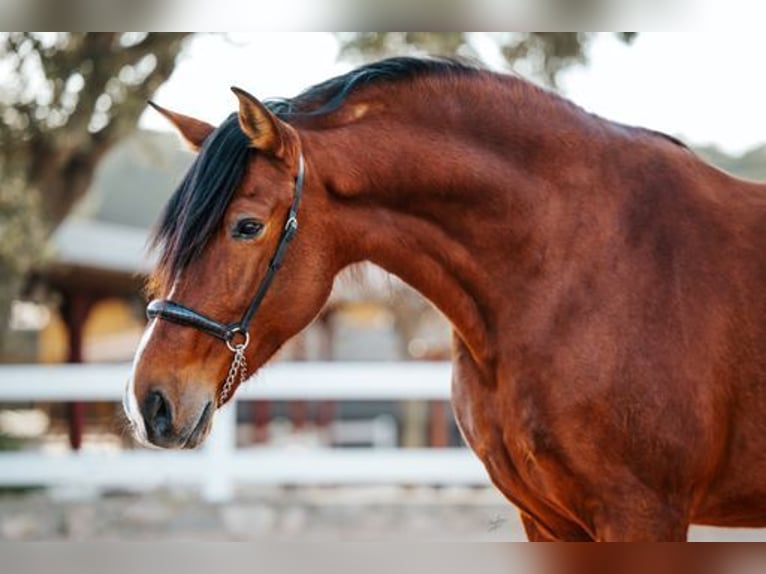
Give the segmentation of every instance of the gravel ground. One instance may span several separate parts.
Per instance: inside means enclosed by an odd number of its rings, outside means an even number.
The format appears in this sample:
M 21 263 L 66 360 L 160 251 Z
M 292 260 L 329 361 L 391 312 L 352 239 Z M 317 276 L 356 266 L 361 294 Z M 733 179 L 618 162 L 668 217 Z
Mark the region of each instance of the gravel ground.
M 234 501 L 223 504 L 210 504 L 203 501 L 192 491 L 164 490 L 141 494 L 114 492 L 97 495 L 85 492 L 59 492 L 1 495 L 0 500 L 0 540 L 151 540 L 201 540 L 400 541 L 521 541 L 525 539 L 516 511 L 495 490 L 488 488 L 454 488 L 345 487 L 341 488 L 262 488 L 239 492 Z M 691 532 L 692 540 L 733 540 L 766 541 L 766 530 L 695 528 Z

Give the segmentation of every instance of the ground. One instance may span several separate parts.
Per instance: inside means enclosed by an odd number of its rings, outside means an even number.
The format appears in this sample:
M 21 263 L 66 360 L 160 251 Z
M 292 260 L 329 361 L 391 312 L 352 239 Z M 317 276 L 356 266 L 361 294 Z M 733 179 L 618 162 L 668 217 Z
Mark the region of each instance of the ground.
M 0 495 L 0 540 L 190 540 L 413 541 L 520 541 L 525 539 L 516 511 L 491 488 L 375 487 L 344 488 L 260 488 L 239 492 L 232 502 L 217 504 L 206 503 L 190 490 L 158 491 L 142 494 L 114 492 L 97 495 L 81 491 L 59 491 Z M 692 528 L 692 540 L 731 540 L 766 541 L 766 530 Z

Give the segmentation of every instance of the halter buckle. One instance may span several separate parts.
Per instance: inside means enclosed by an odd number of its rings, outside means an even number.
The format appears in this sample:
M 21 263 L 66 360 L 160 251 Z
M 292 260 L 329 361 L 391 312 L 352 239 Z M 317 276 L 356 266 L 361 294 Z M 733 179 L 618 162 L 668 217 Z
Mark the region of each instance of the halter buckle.
M 298 228 L 298 224 L 296 215 L 290 216 L 285 225 L 284 230 L 286 236 L 286 240 L 291 241 Z
M 229 334 L 225 340 L 225 343 L 227 347 L 231 352 L 235 353 L 243 351 L 248 347 L 250 341 L 250 337 L 249 332 L 244 330 L 240 327 L 234 327 L 229 333 Z M 233 344 L 233 340 L 238 333 L 244 336 L 244 340 L 238 345 Z

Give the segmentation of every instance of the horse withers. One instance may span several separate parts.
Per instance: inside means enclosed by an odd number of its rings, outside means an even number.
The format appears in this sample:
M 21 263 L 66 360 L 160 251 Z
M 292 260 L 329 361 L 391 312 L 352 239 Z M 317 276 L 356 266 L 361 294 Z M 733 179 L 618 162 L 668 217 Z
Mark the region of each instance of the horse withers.
M 124 403 L 140 439 L 161 447 L 195 447 L 208 435 L 215 409 L 227 401 L 239 384 L 316 316 L 328 297 L 336 274 L 359 261 L 372 261 L 414 286 L 449 318 L 453 327 L 453 407 L 465 439 L 485 465 L 494 484 L 519 510 L 531 540 L 682 540 L 690 523 L 766 527 L 766 186 L 734 178 L 710 166 L 670 136 L 603 120 L 521 79 L 450 61 L 397 58 L 374 63 L 318 85 L 292 99 L 262 102 L 238 89 L 239 110 L 217 127 L 158 107 L 200 154 L 164 210 L 154 238 L 161 257 L 151 279 L 150 321 L 137 354 Z

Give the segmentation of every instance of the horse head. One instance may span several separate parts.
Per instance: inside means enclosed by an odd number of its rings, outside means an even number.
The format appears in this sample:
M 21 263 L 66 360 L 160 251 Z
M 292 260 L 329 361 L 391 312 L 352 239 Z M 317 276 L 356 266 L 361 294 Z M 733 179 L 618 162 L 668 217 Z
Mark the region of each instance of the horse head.
M 240 109 L 216 128 L 205 122 L 155 106 L 177 129 L 198 155 L 185 177 L 169 201 L 155 231 L 154 242 L 161 256 L 149 282 L 149 292 L 156 298 L 148 307 L 149 322 L 136 355 L 124 399 L 125 409 L 140 441 L 164 448 L 191 448 L 202 442 L 211 428 L 214 411 L 231 397 L 237 386 L 316 316 L 329 295 L 335 271 L 327 227 L 334 224 L 324 215 L 321 187 L 305 162 L 299 133 L 250 94 L 233 87 Z

